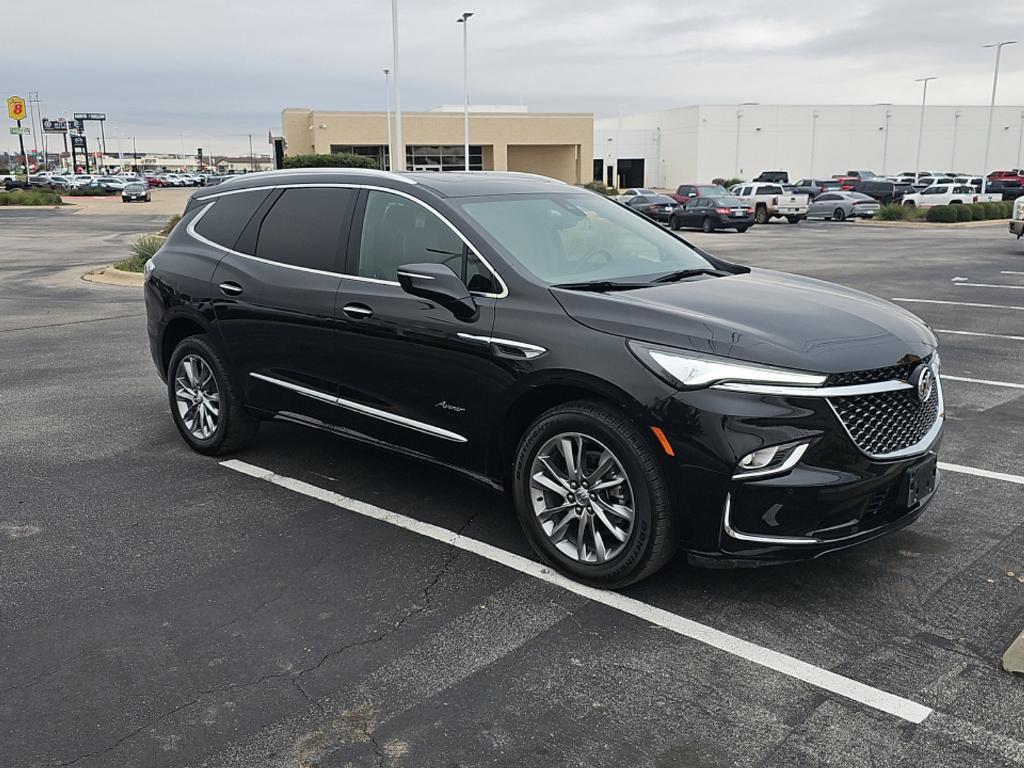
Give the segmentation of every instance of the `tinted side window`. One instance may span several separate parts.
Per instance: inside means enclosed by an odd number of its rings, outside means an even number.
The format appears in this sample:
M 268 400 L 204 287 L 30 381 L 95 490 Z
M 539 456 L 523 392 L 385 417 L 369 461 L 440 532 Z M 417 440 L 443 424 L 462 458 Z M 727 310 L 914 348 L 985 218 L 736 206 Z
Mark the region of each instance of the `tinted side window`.
M 231 194 L 216 198 L 212 207 L 206 212 L 195 226 L 195 231 L 205 238 L 212 241 L 225 248 L 233 249 L 241 233 L 258 207 L 269 194 L 269 190 L 258 190 L 256 191 Z
M 417 263 L 435 263 L 447 266 L 460 277 L 470 290 L 482 292 L 493 292 L 497 290 L 490 272 L 469 250 L 458 235 L 444 222 L 423 206 L 409 199 L 393 194 L 372 190 L 368 192 L 360 243 L 358 275 L 381 280 L 397 281 L 398 266 Z
M 255 255 L 260 258 L 295 266 L 335 272 L 339 271 L 339 246 L 346 242 L 357 192 L 353 189 L 335 188 L 300 187 L 285 190 L 264 218 L 260 227 Z

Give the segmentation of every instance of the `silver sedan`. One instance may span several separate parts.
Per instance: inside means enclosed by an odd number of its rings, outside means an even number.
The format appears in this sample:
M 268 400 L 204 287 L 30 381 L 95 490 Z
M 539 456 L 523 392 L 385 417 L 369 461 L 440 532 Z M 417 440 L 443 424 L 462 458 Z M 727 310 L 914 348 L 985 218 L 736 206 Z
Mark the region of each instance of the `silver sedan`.
M 849 218 L 871 218 L 879 212 L 880 206 L 877 200 L 860 192 L 828 192 L 820 194 L 811 201 L 806 218 L 822 218 L 829 220 L 844 221 Z

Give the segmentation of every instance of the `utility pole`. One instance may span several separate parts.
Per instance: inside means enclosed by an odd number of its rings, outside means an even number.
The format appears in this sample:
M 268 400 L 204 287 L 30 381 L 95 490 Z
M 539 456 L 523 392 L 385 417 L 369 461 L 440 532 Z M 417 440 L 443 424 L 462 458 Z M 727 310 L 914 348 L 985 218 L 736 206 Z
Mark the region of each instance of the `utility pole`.
M 1005 45 L 1015 44 L 1017 41 L 1004 41 L 996 43 L 984 45 L 983 48 L 996 48 L 996 56 L 992 90 L 988 120 L 984 159 L 982 171 L 982 180 L 981 193 L 985 194 L 987 187 L 987 176 L 989 172 L 988 167 L 994 109 L 998 79 L 1001 49 Z
M 958 121 L 962 114 L 960 110 L 956 110 L 954 114 L 953 141 L 952 141 L 951 170 L 955 172 L 956 168 L 956 149 L 958 126 Z
M 471 12 L 464 12 L 456 22 L 463 24 L 464 62 L 464 170 L 469 172 L 470 168 L 469 143 L 469 114 L 468 110 L 469 102 L 468 79 L 468 19 L 475 14 Z
M 735 174 L 736 178 L 740 178 L 740 133 L 741 119 L 743 115 L 743 111 L 741 109 L 737 109 L 736 114 L 736 129 L 735 164 Z
M 140 165 L 137 150 L 136 138 L 134 135 L 132 138 L 133 154 L 133 172 L 138 173 Z
M 389 171 L 393 170 L 393 148 L 392 131 L 391 108 L 390 85 L 389 77 L 391 72 L 390 68 L 384 68 L 383 72 L 385 76 L 386 100 L 387 137 L 388 143 L 387 161 L 385 170 Z
M 887 149 L 889 133 L 889 124 L 893 113 L 890 109 L 886 109 L 885 116 L 885 130 L 883 142 L 882 174 L 882 176 L 886 175 L 887 155 Z
M 935 75 L 914 80 L 923 83 L 922 101 L 921 106 L 919 124 L 919 132 L 915 168 L 915 182 L 920 179 L 920 161 L 923 133 L 927 88 L 929 80 L 937 79 Z
M 400 101 L 399 52 L 398 7 L 398 0 L 392 0 L 392 23 L 394 79 L 395 89 L 395 132 L 397 163 L 392 165 L 399 171 L 405 170 L 405 150 L 402 131 L 402 117 Z
M 810 156 L 810 175 L 813 181 L 814 175 L 814 159 L 815 151 L 816 129 L 816 123 L 819 116 L 819 110 L 813 110 L 812 115 L 811 153 Z
M 28 101 L 30 124 L 32 130 L 33 136 L 32 146 L 39 166 L 39 133 L 41 133 L 40 104 L 39 96 L 38 92 L 29 91 L 27 101 Z M 37 129 L 37 121 L 40 123 Z
M 253 147 L 252 138 L 252 134 L 247 135 L 249 139 L 250 159 L 250 171 L 256 171 L 255 164 Z

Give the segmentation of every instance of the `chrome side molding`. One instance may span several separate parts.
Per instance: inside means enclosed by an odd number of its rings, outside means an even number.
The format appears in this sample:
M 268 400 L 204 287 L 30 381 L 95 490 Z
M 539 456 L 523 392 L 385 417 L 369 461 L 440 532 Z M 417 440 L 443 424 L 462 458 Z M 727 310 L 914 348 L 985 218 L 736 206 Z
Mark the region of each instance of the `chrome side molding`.
M 462 339 L 484 343 L 495 347 L 497 351 L 506 357 L 524 359 L 534 359 L 546 353 L 547 349 L 540 346 L 519 341 L 490 336 L 476 335 L 460 332 L 456 335 Z

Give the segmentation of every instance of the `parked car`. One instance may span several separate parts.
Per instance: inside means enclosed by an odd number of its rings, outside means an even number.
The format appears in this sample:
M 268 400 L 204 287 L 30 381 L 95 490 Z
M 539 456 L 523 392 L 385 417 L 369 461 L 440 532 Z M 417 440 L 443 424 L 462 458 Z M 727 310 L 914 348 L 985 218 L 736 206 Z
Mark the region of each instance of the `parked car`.
M 1016 235 L 1018 241 L 1024 234 L 1024 196 L 1017 198 L 1013 206 L 1012 217 L 1009 223 L 1009 229 L 1010 233 Z
M 916 521 L 934 497 L 944 413 L 936 336 L 904 308 L 841 286 L 728 262 L 691 247 L 681 238 L 613 201 L 559 182 L 515 174 L 395 174 L 354 168 L 253 173 L 224 190 L 199 189 L 143 276 L 150 346 L 176 428 L 192 450 L 212 455 L 238 451 L 255 439 L 260 420 L 273 418 L 325 429 L 442 465 L 509 491 L 526 537 L 543 561 L 586 584 L 620 588 L 658 571 L 681 543 L 693 562 L 722 565 L 814 558 L 875 539 Z
M 729 193 L 725 188 L 719 185 L 685 184 L 678 186 L 676 192 L 669 196 L 678 203 L 683 203 L 694 197 L 707 196 L 719 196 L 728 195 Z
M 1015 181 L 1024 183 L 1024 169 L 1011 169 L 1009 170 L 1000 170 L 992 172 L 987 175 L 987 179 L 991 181 L 998 180 L 1004 180 Z
M 616 198 L 621 202 L 626 203 L 632 197 L 640 195 L 657 195 L 658 193 L 653 190 L 645 188 L 627 188 Z
M 818 195 L 828 191 L 837 191 L 842 189 L 841 184 L 834 179 L 800 179 L 792 187 L 790 192 L 796 194 L 805 194 L 813 198 Z
M 955 178 L 951 176 L 937 175 L 928 175 L 926 176 L 920 176 L 913 184 L 915 191 L 920 191 L 929 187 L 937 185 L 956 185 Z
M 982 196 L 969 186 L 953 184 L 936 184 L 919 191 L 905 194 L 903 198 L 902 204 L 909 207 L 927 207 L 937 205 L 967 204 L 982 201 Z M 999 199 L 997 195 L 985 195 L 992 200 Z
M 876 178 L 858 182 L 853 188 L 853 192 L 869 196 L 882 204 L 900 203 L 905 194 L 915 191 L 910 183 L 899 183 Z
M 708 233 L 718 229 L 732 228 L 741 233 L 745 232 L 754 222 L 754 209 L 740 201 L 736 196 L 720 196 L 718 197 L 698 197 L 678 206 L 670 215 L 669 222 L 670 229 L 677 230 L 684 227 L 699 228 Z
M 148 186 L 141 182 L 128 182 L 121 191 L 122 202 L 127 203 L 135 201 L 151 202 L 151 195 Z
M 878 177 L 874 172 L 865 170 L 848 170 L 846 173 L 846 177 L 855 178 L 863 181 L 876 178 Z
M 988 181 L 986 185 L 986 193 L 1000 195 L 1002 201 L 1013 201 L 1024 195 L 1024 186 L 1019 182 L 1007 179 L 1000 179 L 998 180 Z M 980 192 L 980 183 L 976 189 Z
M 755 223 L 765 224 L 773 217 L 785 217 L 791 223 L 797 223 L 806 216 L 809 199 L 808 195 L 787 193 L 779 185 L 746 183 L 735 186 L 730 190 L 733 196 L 739 197 L 742 203 L 754 209 Z
M 860 177 L 837 175 L 832 178 L 839 184 L 842 191 L 852 191 L 853 187 L 858 183 L 860 183 Z
M 789 184 L 789 175 L 787 171 L 776 170 L 778 171 L 763 171 L 751 181 L 758 182 L 785 184 Z
M 863 193 L 839 191 L 821 194 L 811 202 L 808 209 L 807 218 L 823 218 L 827 220 L 844 221 L 851 218 L 859 218 L 870 219 L 878 213 L 880 208 L 879 201 Z
M 118 177 L 111 176 L 102 176 L 94 180 L 97 186 L 109 192 L 122 192 L 127 182 Z
M 625 204 L 629 207 L 661 223 L 668 223 L 672 212 L 680 205 L 671 198 L 663 195 L 652 194 L 648 195 L 634 195 Z
M 54 190 L 67 191 L 71 189 L 73 185 L 73 181 L 71 178 L 59 175 L 51 175 L 47 177 L 46 187 Z

